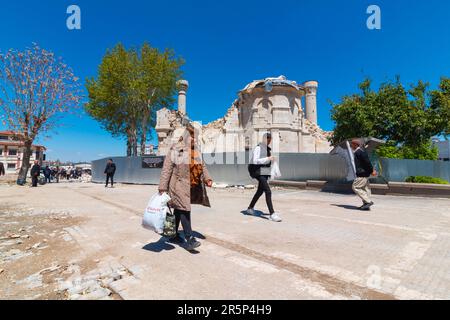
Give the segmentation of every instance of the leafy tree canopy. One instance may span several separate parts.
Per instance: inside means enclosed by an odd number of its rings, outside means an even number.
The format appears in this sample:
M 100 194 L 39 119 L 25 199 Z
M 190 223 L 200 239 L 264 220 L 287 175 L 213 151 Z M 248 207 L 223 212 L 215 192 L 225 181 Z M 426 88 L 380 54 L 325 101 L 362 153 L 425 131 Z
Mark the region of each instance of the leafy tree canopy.
M 136 155 L 138 135 L 141 137 L 141 146 L 144 146 L 149 132 L 149 128 L 155 125 L 156 111 L 163 107 L 170 107 L 174 102 L 174 97 L 176 93 L 176 82 L 183 76 L 180 69 L 184 62 L 181 58 L 177 58 L 172 50 L 168 49 L 162 52 L 146 43 L 139 49 L 135 48 L 127 49 L 121 44 L 116 45 L 112 50 L 108 50 L 99 66 L 97 78 L 87 79 L 86 84 L 89 100 L 85 107 L 86 111 L 114 136 L 123 136 L 127 138 L 128 155 Z
M 422 81 L 412 84 L 408 90 L 401 82 L 399 76 L 393 81 L 389 81 L 380 85 L 378 90 L 372 89 L 372 83 L 370 79 L 366 79 L 358 85 L 361 92 L 343 97 L 340 103 L 336 104 L 332 103 L 332 112 L 331 117 L 336 124 L 331 140 L 334 145 L 344 140 L 355 137 L 373 137 L 386 140 L 388 144 L 379 148 L 378 152 L 380 156 L 397 158 L 420 159 L 437 159 L 437 150 L 431 146 L 431 137 L 436 136 L 447 136 L 450 132 L 450 78 L 442 78 L 438 89 L 429 91 L 429 84 Z

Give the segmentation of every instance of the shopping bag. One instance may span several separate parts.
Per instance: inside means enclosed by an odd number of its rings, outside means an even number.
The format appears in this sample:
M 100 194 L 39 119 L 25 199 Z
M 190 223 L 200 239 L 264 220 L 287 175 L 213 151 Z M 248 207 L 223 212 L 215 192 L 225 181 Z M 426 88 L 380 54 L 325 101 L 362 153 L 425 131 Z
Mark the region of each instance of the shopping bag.
M 149 201 L 147 206 L 145 210 L 142 222 L 142 226 L 147 229 L 154 231 L 159 234 L 162 234 L 164 230 L 164 226 L 168 209 L 167 204 L 170 200 L 170 196 L 166 193 L 161 194 L 157 193 L 157 194 L 153 195 Z
M 271 168 L 271 180 L 275 180 L 281 177 L 281 173 L 279 167 L 278 162 L 274 161 Z
M 163 236 L 167 237 L 168 238 L 172 238 L 176 236 L 176 220 L 175 216 L 172 212 L 169 206 L 168 208 L 168 212 L 167 212 L 165 221 L 164 225 Z

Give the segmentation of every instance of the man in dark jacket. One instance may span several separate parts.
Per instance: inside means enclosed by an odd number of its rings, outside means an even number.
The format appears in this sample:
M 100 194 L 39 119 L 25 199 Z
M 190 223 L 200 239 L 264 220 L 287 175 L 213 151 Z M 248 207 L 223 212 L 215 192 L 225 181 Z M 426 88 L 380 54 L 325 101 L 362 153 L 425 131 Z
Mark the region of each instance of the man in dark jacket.
M 51 183 L 51 175 L 52 173 L 50 168 L 48 167 L 50 166 L 46 166 L 44 169 L 44 174 L 46 183 Z
M 116 165 L 114 164 L 112 159 L 109 159 L 106 166 L 104 173 L 106 176 L 106 183 L 105 187 L 108 187 L 109 181 L 110 179 L 111 181 L 111 187 L 113 187 L 113 179 L 116 169 Z
M 5 174 L 5 170 L 4 165 L 1 161 L 0 164 L 0 176 L 6 175 Z
M 40 174 L 41 168 L 39 164 L 39 161 L 36 160 L 34 163 L 34 165 L 32 166 L 30 174 L 31 174 L 32 182 L 32 187 L 37 187 L 38 183 L 38 179 Z
M 363 204 L 360 208 L 360 210 L 370 210 L 370 207 L 375 204 L 370 200 L 371 194 L 369 179 L 370 176 L 376 176 L 377 173 L 372 164 L 366 151 L 362 149 L 362 145 L 361 141 L 357 140 L 353 140 L 351 143 L 351 147 L 354 153 L 354 161 L 356 173 L 357 178 L 354 181 L 352 186 L 353 190 L 362 200 Z

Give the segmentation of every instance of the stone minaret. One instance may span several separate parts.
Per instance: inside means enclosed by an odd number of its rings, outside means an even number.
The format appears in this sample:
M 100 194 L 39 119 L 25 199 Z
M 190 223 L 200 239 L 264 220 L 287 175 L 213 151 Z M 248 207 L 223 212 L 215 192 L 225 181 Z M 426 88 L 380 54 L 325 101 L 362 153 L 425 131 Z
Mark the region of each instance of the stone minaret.
M 316 124 L 317 124 L 317 96 L 318 82 L 316 81 L 308 81 L 304 83 L 304 85 L 306 93 L 305 100 L 305 104 L 306 118 L 310 121 Z
M 189 84 L 187 80 L 179 80 L 178 82 L 177 80 L 178 96 L 178 110 L 181 114 L 186 115 L 186 93 L 188 89 L 189 85 Z

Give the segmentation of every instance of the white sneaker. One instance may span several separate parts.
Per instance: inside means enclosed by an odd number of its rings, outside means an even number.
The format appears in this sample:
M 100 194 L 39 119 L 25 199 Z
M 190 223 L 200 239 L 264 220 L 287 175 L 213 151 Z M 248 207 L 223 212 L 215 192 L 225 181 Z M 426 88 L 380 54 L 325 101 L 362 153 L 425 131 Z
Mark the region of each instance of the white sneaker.
M 273 221 L 274 222 L 281 222 L 282 220 L 280 216 L 276 213 L 275 213 L 271 215 L 270 214 L 269 220 Z

